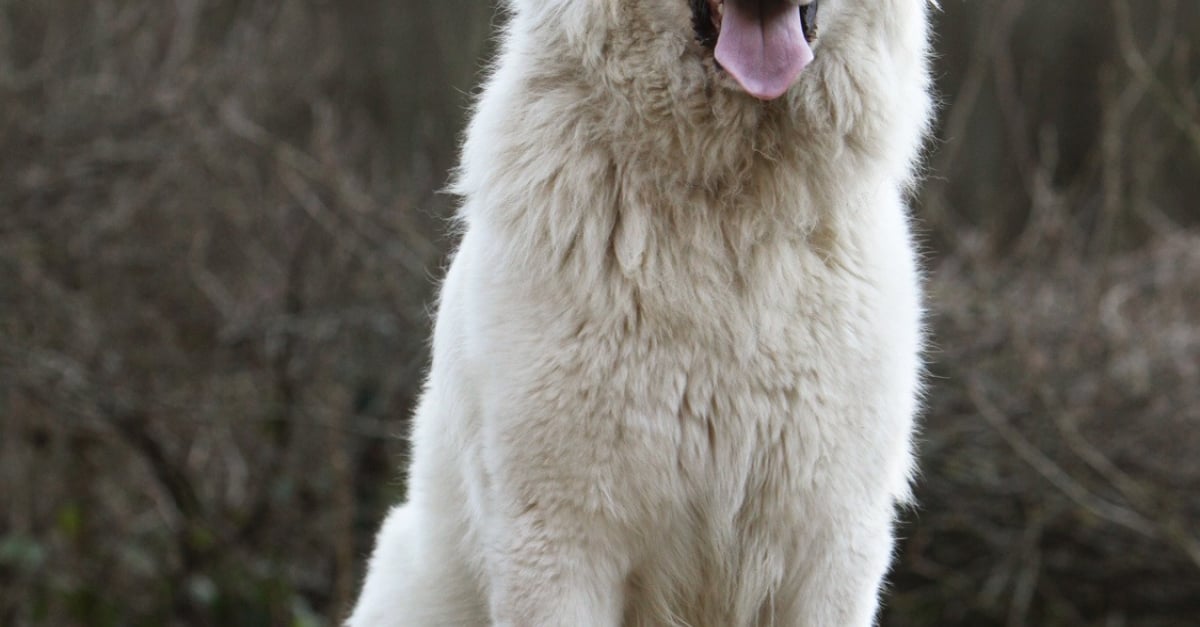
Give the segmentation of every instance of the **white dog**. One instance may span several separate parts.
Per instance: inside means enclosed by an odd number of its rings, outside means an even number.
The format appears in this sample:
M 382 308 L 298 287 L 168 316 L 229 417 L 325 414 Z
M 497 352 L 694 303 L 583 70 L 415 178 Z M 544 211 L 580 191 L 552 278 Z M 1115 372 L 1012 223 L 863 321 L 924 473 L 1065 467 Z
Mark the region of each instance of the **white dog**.
M 352 627 L 866 626 L 872 624 L 891 557 L 895 508 L 909 496 L 913 426 L 921 368 L 919 282 L 903 199 L 930 114 L 925 0 L 818 0 L 805 0 L 511 0 L 502 51 L 471 122 L 456 183 L 465 234 L 443 285 L 428 384 L 415 419 L 409 498 L 383 524 Z

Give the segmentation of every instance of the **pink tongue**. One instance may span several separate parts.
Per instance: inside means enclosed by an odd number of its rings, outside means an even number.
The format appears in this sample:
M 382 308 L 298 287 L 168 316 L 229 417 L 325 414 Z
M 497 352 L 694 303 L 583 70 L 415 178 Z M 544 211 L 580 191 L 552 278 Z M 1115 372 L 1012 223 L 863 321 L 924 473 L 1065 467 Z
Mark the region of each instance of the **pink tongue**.
M 813 53 L 804 36 L 800 12 L 795 4 L 775 0 L 726 0 L 714 57 L 738 82 L 748 93 L 762 100 L 772 100 L 786 92 L 813 57 Z

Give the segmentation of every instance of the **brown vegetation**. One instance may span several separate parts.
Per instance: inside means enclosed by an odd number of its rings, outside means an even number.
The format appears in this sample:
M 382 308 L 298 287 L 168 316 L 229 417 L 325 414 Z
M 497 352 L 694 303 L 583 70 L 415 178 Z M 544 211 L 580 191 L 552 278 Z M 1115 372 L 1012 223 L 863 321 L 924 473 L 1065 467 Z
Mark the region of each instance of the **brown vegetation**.
M 428 3 L 277 1 L 0 0 L 0 542 L 0 625 L 333 625 L 352 596 L 372 532 L 387 504 L 401 497 L 402 431 L 424 368 L 430 297 L 447 246 L 445 217 L 453 201 L 436 192 L 452 164 L 455 137 L 494 16 L 489 4 L 459 0 Z M 886 625 L 1192 625 L 1200 614 L 1200 56 L 1200 9 L 1185 1 L 946 2 L 939 16 L 939 82 L 946 103 L 917 212 L 928 249 L 934 344 L 918 508 L 908 517 Z

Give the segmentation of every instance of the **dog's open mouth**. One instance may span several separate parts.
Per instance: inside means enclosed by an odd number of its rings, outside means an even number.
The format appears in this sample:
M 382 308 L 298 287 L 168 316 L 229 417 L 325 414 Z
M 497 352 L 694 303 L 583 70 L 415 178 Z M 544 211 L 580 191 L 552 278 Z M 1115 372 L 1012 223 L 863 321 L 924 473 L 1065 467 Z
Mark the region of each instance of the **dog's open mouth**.
M 817 33 L 817 0 L 691 0 L 695 30 L 699 41 L 712 51 L 718 64 L 737 81 L 746 92 L 762 100 L 777 99 L 793 84 L 801 72 L 814 59 L 811 44 Z

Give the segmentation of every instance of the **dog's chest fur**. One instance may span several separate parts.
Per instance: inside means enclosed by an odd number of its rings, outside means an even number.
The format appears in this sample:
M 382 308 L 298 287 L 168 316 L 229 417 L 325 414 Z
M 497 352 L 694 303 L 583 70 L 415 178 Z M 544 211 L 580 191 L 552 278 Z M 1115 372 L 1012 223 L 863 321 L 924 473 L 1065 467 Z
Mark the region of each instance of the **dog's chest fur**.
M 628 604 L 646 615 L 627 624 L 662 624 L 664 615 L 692 611 L 706 620 L 726 612 L 728 624 L 744 624 L 786 577 L 785 568 L 811 542 L 796 530 L 806 517 L 822 515 L 829 491 L 858 489 L 847 481 L 892 482 L 863 492 L 901 497 L 905 489 L 906 469 L 860 478 L 856 458 L 886 458 L 907 435 L 907 417 L 891 422 L 888 404 L 911 390 L 917 339 L 915 333 L 893 331 L 916 326 L 917 306 L 907 239 L 886 234 L 903 224 L 899 211 L 874 211 L 865 194 L 850 223 L 830 216 L 803 228 L 758 229 L 752 207 L 712 206 L 700 195 L 681 207 L 646 191 L 647 204 L 596 205 L 571 229 L 547 223 L 537 235 L 503 222 L 477 221 L 467 233 L 455 271 L 445 288 L 461 290 L 464 334 L 477 357 L 468 357 L 489 421 L 481 425 L 479 484 L 507 484 L 529 506 L 561 498 L 565 510 L 587 512 L 588 524 L 605 519 L 617 535 L 609 540 L 638 558 L 631 565 L 631 596 L 647 590 L 645 601 Z M 472 317 L 471 311 L 506 312 L 504 319 Z M 528 462 L 515 469 L 506 463 L 515 452 Z M 524 246 L 521 237 L 548 238 L 537 246 Z M 907 453 L 891 464 L 907 465 Z

